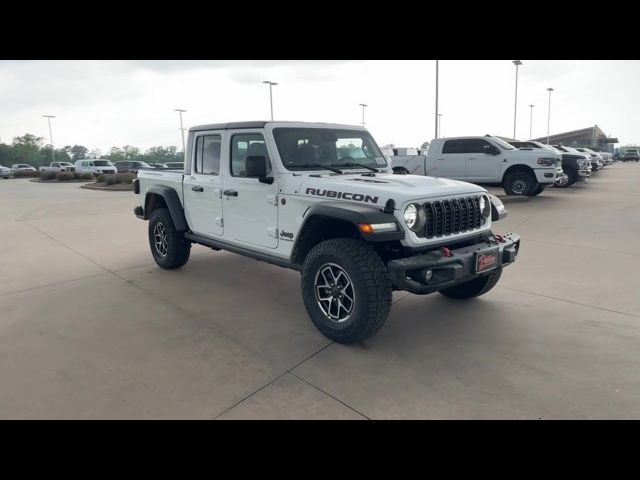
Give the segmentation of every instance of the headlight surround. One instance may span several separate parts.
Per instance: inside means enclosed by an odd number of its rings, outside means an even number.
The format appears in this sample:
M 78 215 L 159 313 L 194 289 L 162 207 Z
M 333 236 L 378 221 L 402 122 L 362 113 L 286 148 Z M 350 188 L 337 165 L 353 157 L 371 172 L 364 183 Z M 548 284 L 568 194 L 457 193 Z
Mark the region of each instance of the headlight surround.
M 482 195 L 479 200 L 480 207 L 480 211 L 483 218 L 488 218 L 491 214 L 491 202 L 488 196 L 484 195 Z
M 411 203 L 405 208 L 403 216 L 405 223 L 409 229 L 415 232 L 420 231 L 424 226 L 426 219 L 425 211 L 419 204 Z

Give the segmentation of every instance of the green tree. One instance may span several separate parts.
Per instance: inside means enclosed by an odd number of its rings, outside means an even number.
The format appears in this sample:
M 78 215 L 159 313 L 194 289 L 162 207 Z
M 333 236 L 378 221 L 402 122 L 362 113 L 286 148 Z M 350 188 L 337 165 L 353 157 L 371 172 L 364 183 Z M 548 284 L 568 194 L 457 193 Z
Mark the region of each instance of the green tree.
M 81 145 L 74 145 L 70 150 L 72 157 L 74 161 L 82 159 L 87 158 L 87 153 L 89 149 Z
M 26 163 L 35 166 L 43 165 L 46 161 L 42 151 L 43 141 L 43 137 L 37 137 L 34 135 L 28 133 L 20 137 L 14 137 L 12 149 L 12 163 Z

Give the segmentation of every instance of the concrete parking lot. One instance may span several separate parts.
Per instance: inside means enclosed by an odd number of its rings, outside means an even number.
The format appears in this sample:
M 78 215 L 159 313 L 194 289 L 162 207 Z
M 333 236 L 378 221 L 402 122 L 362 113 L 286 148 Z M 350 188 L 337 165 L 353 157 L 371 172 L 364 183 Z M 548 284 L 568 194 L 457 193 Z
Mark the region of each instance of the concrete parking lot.
M 422 297 L 397 292 L 389 320 L 380 333 L 360 346 L 344 346 L 330 342 L 309 321 L 301 299 L 298 273 L 235 255 L 194 246 L 190 262 L 182 269 L 164 272 L 153 263 L 146 237 L 146 224 L 131 214 L 137 198 L 131 193 L 89 191 L 76 184 L 38 184 L 23 180 L 0 180 L 0 414 L 0 418 L 95 418 L 298 419 L 501 418 L 527 419 L 640 418 L 640 165 L 614 163 L 588 182 L 565 190 L 551 189 L 534 198 L 508 200 L 509 217 L 494 228 L 499 232 L 515 231 L 523 237 L 520 259 L 505 272 L 497 288 L 479 299 L 460 303 L 436 294 Z

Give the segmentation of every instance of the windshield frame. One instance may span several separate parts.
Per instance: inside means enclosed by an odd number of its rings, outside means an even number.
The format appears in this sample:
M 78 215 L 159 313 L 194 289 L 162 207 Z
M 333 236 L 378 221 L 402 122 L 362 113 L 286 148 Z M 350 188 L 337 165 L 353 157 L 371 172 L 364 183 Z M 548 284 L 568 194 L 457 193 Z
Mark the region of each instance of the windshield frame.
M 302 126 L 277 126 L 270 131 L 283 169 L 292 172 L 299 172 L 321 170 L 326 170 L 321 167 L 305 167 L 301 164 L 313 163 L 325 164 L 330 167 L 348 170 L 370 170 L 366 167 L 385 169 L 390 166 L 384 154 L 371 134 L 366 130 L 338 126 L 334 127 Z M 336 158 L 329 161 L 300 161 L 299 167 L 288 161 L 291 153 L 286 151 L 287 145 L 292 139 L 282 135 L 287 131 L 298 131 L 300 136 L 307 132 L 311 135 L 326 134 L 333 135 L 339 139 L 361 139 L 364 144 L 373 151 L 374 157 L 355 158 L 351 156 L 349 161 L 342 161 L 338 154 L 339 147 L 335 148 Z M 344 165 L 344 164 L 362 163 L 362 166 Z M 325 145 L 331 145 L 331 141 L 321 142 Z M 343 147 L 347 148 L 362 148 L 360 147 Z M 367 159 L 367 163 L 359 161 Z

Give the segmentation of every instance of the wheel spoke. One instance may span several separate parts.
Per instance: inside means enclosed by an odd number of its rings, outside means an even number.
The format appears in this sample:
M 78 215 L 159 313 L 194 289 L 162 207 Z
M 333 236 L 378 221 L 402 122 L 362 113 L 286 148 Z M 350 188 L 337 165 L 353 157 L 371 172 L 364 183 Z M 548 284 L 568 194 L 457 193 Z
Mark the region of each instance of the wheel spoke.
M 350 316 L 355 304 L 355 294 L 352 282 L 348 274 L 343 268 L 336 264 L 329 263 L 321 266 L 318 270 L 315 278 L 314 287 L 317 304 L 327 318 L 338 323 L 346 321 Z

